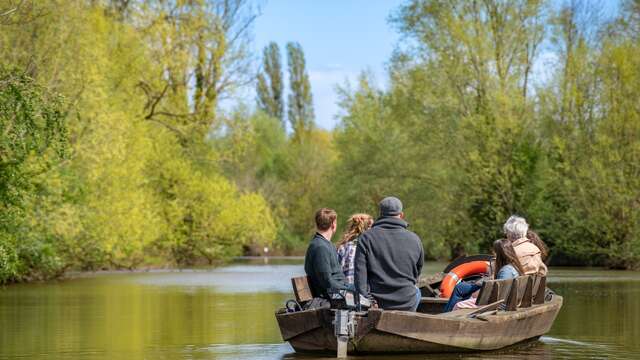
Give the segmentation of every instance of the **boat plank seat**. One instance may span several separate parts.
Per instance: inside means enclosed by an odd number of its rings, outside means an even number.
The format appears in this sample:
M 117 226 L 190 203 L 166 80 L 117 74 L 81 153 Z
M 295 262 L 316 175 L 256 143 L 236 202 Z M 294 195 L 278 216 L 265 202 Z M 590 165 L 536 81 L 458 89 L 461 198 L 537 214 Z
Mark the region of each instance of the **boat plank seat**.
M 506 279 L 502 280 L 488 280 L 484 281 L 477 299 L 476 304 L 482 306 L 494 303 L 500 300 L 506 301 L 506 299 L 509 294 L 514 279 Z
M 293 290 L 296 300 L 299 304 L 303 304 L 313 299 L 313 295 L 310 287 L 309 282 L 308 276 L 302 276 L 298 277 L 291 278 Z
M 523 308 L 527 308 L 532 306 L 533 302 L 533 286 L 535 281 L 535 277 L 533 276 L 529 276 L 528 275 L 526 284 L 519 307 Z
M 420 303 L 430 303 L 441 304 L 445 304 L 447 303 L 449 299 L 445 298 L 435 297 L 421 297 Z
M 474 309 L 467 314 L 467 317 L 469 317 L 473 318 L 488 312 L 497 310 L 500 305 L 504 303 L 504 300 L 498 300 L 498 301 L 482 306 L 478 308 Z
M 422 296 L 420 302 L 416 312 L 431 314 L 438 314 L 442 313 L 449 299 L 445 298 L 437 297 L 428 297 Z
M 519 308 L 526 308 L 544 303 L 544 299 L 546 286 L 546 277 L 535 275 L 527 275 L 523 276 L 520 276 L 514 279 L 512 285 L 506 298 L 506 311 L 514 311 Z
M 514 279 L 496 280 L 485 280 L 478 296 L 477 305 L 483 306 L 503 300 L 507 310 L 513 311 L 519 308 L 525 308 L 544 303 L 544 299 L 546 286 L 546 277 L 535 275 L 520 276 Z
M 508 293 L 506 297 L 505 305 L 507 311 L 515 311 L 519 306 L 522 300 L 529 277 L 530 276 L 520 276 L 514 279 Z
M 533 288 L 533 304 L 536 305 L 543 304 L 545 301 L 546 280 L 546 276 L 536 276 L 536 279 Z

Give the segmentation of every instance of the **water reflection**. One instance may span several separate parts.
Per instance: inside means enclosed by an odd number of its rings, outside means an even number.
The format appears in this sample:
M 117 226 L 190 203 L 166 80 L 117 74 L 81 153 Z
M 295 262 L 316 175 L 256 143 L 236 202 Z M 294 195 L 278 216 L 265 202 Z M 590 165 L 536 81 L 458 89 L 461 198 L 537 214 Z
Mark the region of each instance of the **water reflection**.
M 288 344 L 282 343 L 273 313 L 290 295 L 290 276 L 302 274 L 301 263 L 279 262 L 263 265 L 249 262 L 222 268 L 171 272 L 125 273 L 96 275 L 44 284 L 30 284 L 5 287 L 0 292 L 0 358 L 75 358 L 98 359 L 316 359 L 320 357 L 295 354 Z M 640 335 L 640 301 L 640 273 L 596 270 L 552 269 L 550 286 L 565 298 L 564 306 L 550 334 L 537 341 L 496 352 L 467 354 L 415 355 L 397 357 L 403 359 L 485 359 L 492 358 L 515 359 L 596 358 L 635 358 L 640 346 L 637 340 Z M 429 263 L 424 272 L 434 272 L 442 269 L 442 264 Z M 390 356 L 374 356 L 384 360 Z

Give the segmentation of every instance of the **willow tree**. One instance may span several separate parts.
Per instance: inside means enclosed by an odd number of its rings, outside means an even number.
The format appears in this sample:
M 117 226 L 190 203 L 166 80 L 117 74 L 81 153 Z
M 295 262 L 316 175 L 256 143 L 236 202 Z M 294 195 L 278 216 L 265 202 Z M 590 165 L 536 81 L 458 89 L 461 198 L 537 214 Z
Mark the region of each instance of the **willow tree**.
M 38 198 L 37 182 L 33 179 L 46 173 L 63 158 L 68 144 L 64 110 L 59 96 L 48 92 L 22 71 L 17 69 L 0 68 L 0 131 L 3 135 L 0 144 L 0 284 L 25 278 L 44 277 L 59 271 L 62 265 L 53 245 L 45 239 L 29 237 L 30 228 L 25 208 L 32 198 Z

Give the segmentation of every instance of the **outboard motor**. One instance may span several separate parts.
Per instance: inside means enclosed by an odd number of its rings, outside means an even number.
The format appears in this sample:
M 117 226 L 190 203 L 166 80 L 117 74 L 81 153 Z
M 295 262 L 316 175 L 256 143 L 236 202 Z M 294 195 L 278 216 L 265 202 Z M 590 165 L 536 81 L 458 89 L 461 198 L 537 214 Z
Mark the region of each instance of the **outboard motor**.
M 356 292 L 349 290 L 339 290 L 335 291 L 329 292 L 330 302 L 332 309 L 346 310 L 357 311 L 363 311 L 371 307 L 371 301 L 365 297 L 361 296 Z
M 341 290 L 329 293 L 330 299 L 331 309 L 335 309 L 334 322 L 334 333 L 336 337 L 337 345 L 337 358 L 346 358 L 349 339 L 354 337 L 356 332 L 356 324 L 354 320 L 355 311 L 361 311 L 367 309 L 371 306 L 371 301 L 365 297 L 361 296 L 356 292 L 348 290 Z

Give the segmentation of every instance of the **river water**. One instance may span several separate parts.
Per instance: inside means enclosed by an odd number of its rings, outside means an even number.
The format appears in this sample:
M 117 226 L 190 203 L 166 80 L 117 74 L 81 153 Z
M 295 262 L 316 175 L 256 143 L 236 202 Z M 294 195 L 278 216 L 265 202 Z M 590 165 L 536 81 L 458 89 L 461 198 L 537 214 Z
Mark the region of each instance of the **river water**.
M 0 358 L 55 359 L 313 359 L 318 357 L 296 355 L 288 344 L 282 342 L 273 312 L 291 297 L 290 277 L 303 274 L 301 261 L 281 261 L 268 263 L 244 261 L 220 268 L 199 270 L 96 274 L 46 283 L 12 285 L 0 289 Z M 564 305 L 550 333 L 537 341 L 501 351 L 487 353 L 398 356 L 393 359 L 555 359 L 560 358 L 583 359 L 640 359 L 640 273 L 594 269 L 551 268 L 548 286 L 564 297 Z M 427 263 L 424 273 L 432 273 L 443 270 L 444 264 Z M 390 356 L 368 356 L 375 359 L 388 359 Z

